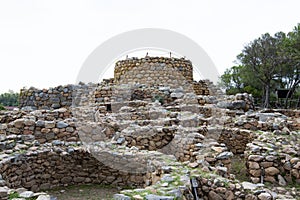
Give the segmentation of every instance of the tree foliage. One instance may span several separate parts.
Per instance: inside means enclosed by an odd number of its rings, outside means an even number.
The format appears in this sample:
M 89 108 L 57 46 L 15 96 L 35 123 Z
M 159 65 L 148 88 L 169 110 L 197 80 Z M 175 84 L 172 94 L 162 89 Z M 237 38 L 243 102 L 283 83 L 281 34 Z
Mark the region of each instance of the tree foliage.
M 0 104 L 2 104 L 4 106 L 18 106 L 19 96 L 19 94 L 12 91 L 7 92 L 2 94 L 0 94 Z
M 234 66 L 226 70 L 221 77 L 221 84 L 226 90 L 227 94 L 233 94 L 237 92 L 247 92 L 251 93 L 256 97 L 260 96 L 262 100 L 262 107 L 269 107 L 270 103 L 270 99 L 276 89 L 288 89 L 289 93 L 293 94 L 300 84 L 300 23 L 293 30 L 287 34 L 283 32 L 278 32 L 272 36 L 268 33 L 263 34 L 259 38 L 255 39 L 246 45 L 242 51 L 237 57 L 238 66 Z

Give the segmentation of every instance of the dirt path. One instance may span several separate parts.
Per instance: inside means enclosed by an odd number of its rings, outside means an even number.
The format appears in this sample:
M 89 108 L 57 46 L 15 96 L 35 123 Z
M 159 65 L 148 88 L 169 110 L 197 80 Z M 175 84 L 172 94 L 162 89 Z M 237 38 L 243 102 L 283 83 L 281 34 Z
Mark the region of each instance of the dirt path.
M 84 185 L 80 186 L 70 186 L 65 188 L 61 188 L 54 190 L 49 191 L 46 193 L 48 193 L 52 196 L 57 198 L 57 200 L 107 200 L 112 199 L 113 195 L 117 193 L 118 193 L 119 189 L 115 188 L 102 186 L 98 185 Z

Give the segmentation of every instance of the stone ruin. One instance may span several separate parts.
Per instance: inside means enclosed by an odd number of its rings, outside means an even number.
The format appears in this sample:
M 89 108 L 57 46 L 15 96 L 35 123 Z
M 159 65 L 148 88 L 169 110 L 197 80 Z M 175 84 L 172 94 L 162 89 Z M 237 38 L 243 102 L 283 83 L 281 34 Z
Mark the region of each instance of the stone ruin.
M 111 185 L 125 188 L 129 186 L 137 189 L 123 190 L 113 196 L 117 200 L 142 199 L 156 200 L 163 199 L 221 199 L 254 199 L 297 199 L 300 180 L 300 110 L 255 110 L 251 94 L 238 94 L 234 96 L 226 96 L 208 80 L 193 81 L 193 64 L 187 59 L 156 57 L 134 58 L 118 61 L 115 66 L 114 78 L 104 80 L 100 83 L 95 83 L 61 86 L 42 90 L 34 88 L 22 89 L 20 95 L 20 110 L 0 112 L 0 187 L 0 199 L 8 199 L 10 193 L 18 193 L 21 198 L 51 199 L 47 193 L 40 193 L 50 189 L 72 185 L 91 184 Z M 236 161 L 246 170 L 247 180 L 239 180 Z

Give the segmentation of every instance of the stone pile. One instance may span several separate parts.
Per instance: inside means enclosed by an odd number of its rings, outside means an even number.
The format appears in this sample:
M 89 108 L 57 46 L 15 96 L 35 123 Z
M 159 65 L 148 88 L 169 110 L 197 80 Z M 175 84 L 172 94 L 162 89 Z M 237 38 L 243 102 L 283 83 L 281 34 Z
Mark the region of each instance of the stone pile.
M 212 104 L 216 104 L 217 100 L 218 99 L 214 96 L 198 95 L 197 98 L 199 105 Z
M 264 110 L 263 111 L 263 112 L 268 113 L 275 113 L 277 112 L 289 117 L 291 117 L 295 119 L 296 119 L 300 118 L 300 110 L 283 109 L 266 109 Z
M 271 113 L 280 113 L 285 116 L 289 117 L 289 119 L 288 119 L 291 124 L 292 122 L 292 127 L 288 127 L 291 128 L 293 130 L 299 130 L 300 128 L 300 110 L 283 109 L 275 109 L 273 110 L 264 110 L 264 112 Z

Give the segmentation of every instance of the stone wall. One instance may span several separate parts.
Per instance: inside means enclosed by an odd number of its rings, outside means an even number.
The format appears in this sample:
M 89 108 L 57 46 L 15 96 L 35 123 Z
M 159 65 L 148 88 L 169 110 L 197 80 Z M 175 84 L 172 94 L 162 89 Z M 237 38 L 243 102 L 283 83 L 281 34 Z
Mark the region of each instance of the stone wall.
M 32 87 L 28 89 L 21 89 L 20 93 L 19 102 L 19 107 L 24 110 L 51 110 L 61 108 L 68 108 L 72 105 L 78 106 L 78 100 L 82 105 L 83 101 L 90 103 L 97 103 L 97 102 L 101 103 L 105 101 L 104 97 L 110 96 L 106 93 L 111 89 L 110 85 L 111 85 L 112 79 L 107 79 L 99 83 L 87 83 L 89 84 L 80 83 L 76 85 L 72 84 L 46 89 L 38 89 Z M 110 97 L 109 99 L 106 101 L 110 101 Z
M 277 130 L 272 133 L 266 132 L 260 132 L 258 138 L 251 143 L 249 143 L 245 152 L 245 156 L 247 161 L 247 168 L 252 182 L 256 183 L 263 182 L 269 182 L 277 184 L 281 186 L 285 186 L 288 184 L 300 184 L 300 138 L 299 133 L 295 132 L 289 132 Z
M 270 110 L 266 110 L 263 112 L 270 113 L 278 112 L 286 116 L 296 118 L 300 118 L 300 110 L 283 109 L 272 109 Z
M 194 93 L 197 95 L 210 95 L 210 91 L 208 85 L 209 84 L 205 81 L 201 80 L 200 81 L 196 82 L 198 81 L 194 81 L 193 84 Z
M 39 89 L 31 87 L 32 88 L 26 89 L 21 89 L 20 94 L 19 105 L 21 108 L 26 107 L 31 107 L 35 109 L 55 109 L 63 107 L 69 107 L 72 103 L 72 94 L 73 90 L 78 86 L 74 85 L 67 85 L 65 86 L 58 86 L 53 88 L 45 89 Z
M 225 181 L 216 176 L 214 177 L 211 175 L 206 175 L 211 177 L 200 176 L 196 176 L 194 185 L 196 190 L 197 196 L 205 200 L 232 200 L 237 199 L 254 200 L 258 200 L 256 199 L 262 200 L 273 199 L 273 193 L 269 190 L 264 189 L 264 188 L 259 191 L 259 187 L 250 184 L 245 182 L 241 183 L 236 183 L 230 180 Z M 254 192 L 255 189 L 260 192 Z
M 257 136 L 252 132 L 248 130 L 245 130 L 236 128 L 230 129 L 231 128 L 227 128 L 222 130 L 219 139 L 218 137 L 218 142 L 220 143 L 224 143 L 232 153 L 237 154 L 244 154 L 245 148 L 246 150 L 246 145 L 254 140 Z
M 132 84 L 117 86 L 110 81 L 109 84 L 105 83 L 95 84 L 89 84 L 69 85 L 46 89 L 41 90 L 36 88 L 22 89 L 20 93 L 20 103 L 19 107 L 25 110 L 38 110 L 36 109 L 51 110 L 61 108 L 67 108 L 73 105 L 79 106 L 77 100 L 79 100 L 81 105 L 85 101 L 88 103 L 96 103 L 106 105 L 112 102 L 139 100 L 146 100 L 153 101 L 158 100 L 162 103 L 168 103 L 172 101 L 172 97 L 181 94 L 191 92 L 197 95 L 209 95 L 209 90 L 205 82 L 199 81 L 200 82 L 195 82 L 191 85 L 187 85 L 183 89 L 180 84 L 178 87 L 182 89 L 175 90 L 168 87 L 167 88 L 155 86 L 151 87 L 147 86 L 143 87 L 139 84 Z M 200 104 L 210 103 L 208 99 L 203 96 L 198 96 L 197 99 Z
M 140 59 L 134 58 L 118 61 L 115 66 L 114 75 L 114 80 L 116 84 L 122 84 L 135 83 L 146 84 L 151 86 L 154 85 L 177 86 L 181 86 L 185 84 L 191 84 L 193 80 L 193 69 L 192 64 L 189 60 L 185 60 L 184 58 L 179 59 L 175 58 L 155 57 L 146 57 Z
M 240 94 L 242 93 L 237 93 L 236 95 L 232 95 L 226 96 L 224 100 L 218 102 L 217 105 L 218 107 L 222 108 L 226 108 L 232 110 L 242 110 L 246 112 L 246 111 L 250 110 L 254 110 L 254 102 L 253 98 L 251 94 L 246 93 Z
M 131 175 L 106 166 L 100 162 L 82 148 L 78 147 L 70 147 L 56 146 L 58 147 L 40 149 L 34 148 L 29 149 L 25 154 L 18 155 L 4 159 L 0 163 L 0 172 L 8 187 L 13 188 L 23 187 L 30 190 L 35 191 L 47 190 L 55 187 L 90 183 L 107 185 L 128 186 L 142 186 L 144 183 L 144 174 L 135 174 Z
M 68 109 L 62 108 L 55 110 L 51 111 L 47 110 L 39 110 L 31 112 L 20 111 L 14 112 L 10 112 L 11 117 L 6 119 L 3 117 L 1 121 L 3 120 L 0 125 L 0 134 L 7 135 L 15 134 L 16 135 L 32 135 L 41 143 L 50 142 L 57 139 L 65 141 L 79 141 L 78 133 L 77 133 L 75 125 L 75 120 L 72 118 L 71 113 Z

